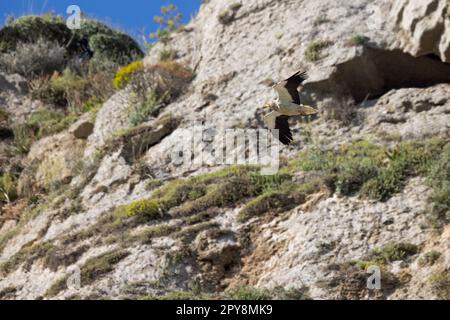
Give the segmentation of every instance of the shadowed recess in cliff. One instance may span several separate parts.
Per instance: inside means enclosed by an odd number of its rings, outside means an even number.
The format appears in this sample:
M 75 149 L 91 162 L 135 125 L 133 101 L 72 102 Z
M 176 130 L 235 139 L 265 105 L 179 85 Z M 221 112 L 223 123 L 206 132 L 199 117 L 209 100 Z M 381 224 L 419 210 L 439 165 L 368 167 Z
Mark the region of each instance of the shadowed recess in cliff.
M 450 83 L 450 65 L 442 62 L 434 57 L 427 56 L 419 57 L 415 57 L 400 50 L 385 50 L 366 47 L 361 54 L 352 59 L 340 64 L 336 65 L 331 75 L 323 80 L 315 81 L 305 84 L 306 93 L 314 92 L 317 100 L 331 95 L 338 96 L 351 96 L 358 103 L 367 99 L 371 99 L 379 97 L 392 89 L 409 88 L 421 88 L 430 86 L 441 83 Z

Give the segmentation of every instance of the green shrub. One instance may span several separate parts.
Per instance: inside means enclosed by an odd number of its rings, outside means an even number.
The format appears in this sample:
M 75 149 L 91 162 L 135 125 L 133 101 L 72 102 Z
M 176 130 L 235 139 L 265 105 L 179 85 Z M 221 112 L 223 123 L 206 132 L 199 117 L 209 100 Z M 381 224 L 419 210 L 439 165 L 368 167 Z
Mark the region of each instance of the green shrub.
M 350 195 L 361 190 L 361 195 L 371 199 L 384 201 L 390 198 L 394 193 L 399 192 L 403 189 L 409 177 L 420 175 L 427 176 L 428 184 L 434 189 L 428 200 L 429 204 L 429 215 L 434 225 L 442 227 L 450 218 L 449 210 L 450 204 L 449 195 L 449 169 L 450 147 L 446 145 L 444 140 L 436 139 L 430 139 L 423 142 L 401 142 L 395 147 L 389 149 L 379 145 L 372 144 L 364 140 L 342 145 L 338 148 L 332 149 L 326 149 L 319 147 L 313 147 L 300 153 L 298 157 L 282 168 L 280 172 L 292 174 L 298 171 L 318 171 L 327 177 L 333 188 L 343 195 Z
M 419 265 L 423 267 L 426 266 L 431 266 L 435 264 L 435 263 L 442 255 L 441 253 L 435 250 L 433 250 L 424 254 L 419 260 Z
M 432 225 L 437 228 L 442 228 L 450 222 L 450 143 L 445 144 L 440 151 L 435 153 L 438 154 L 438 158 L 429 166 L 427 181 L 428 185 L 434 189 L 427 200 L 428 204 L 427 209 L 429 219 Z
M 160 53 L 160 58 L 159 56 L 160 61 L 164 61 L 173 60 L 176 58 L 176 52 L 172 49 L 168 48 L 164 48 Z
M 0 176 L 0 201 L 4 201 L 8 202 L 13 201 L 17 198 L 17 180 L 14 176 L 9 173 L 4 173 L 4 174 Z
M 67 57 L 66 62 L 69 62 L 74 56 L 78 54 L 78 45 L 82 39 L 87 39 L 91 48 L 94 52 L 94 60 L 98 63 L 89 65 L 91 66 L 105 65 L 105 62 L 111 62 L 111 66 L 125 65 L 134 60 L 143 58 L 143 53 L 136 41 L 124 33 L 114 30 L 103 23 L 92 19 L 84 18 L 80 29 L 73 32 L 67 27 L 63 17 L 48 15 L 42 16 L 25 16 L 18 19 L 0 30 L 0 53 L 8 53 L 16 50 L 19 43 L 32 44 L 38 39 L 43 39 L 48 42 L 56 43 L 61 47 L 67 47 Z
M 238 221 L 244 222 L 253 217 L 258 216 L 268 211 L 278 209 L 282 209 L 289 205 L 291 205 L 293 202 L 289 195 L 284 192 L 274 191 L 276 192 L 268 192 L 261 195 L 253 199 L 244 206 L 239 213 L 238 217 Z
M 129 116 L 128 116 L 130 124 L 134 127 L 146 121 L 152 115 L 156 115 L 155 111 L 158 103 L 157 97 L 155 93 L 150 90 L 143 99 L 136 98 L 135 100 L 131 102 Z
M 32 43 L 36 41 L 36 39 L 44 39 L 50 42 L 55 42 L 64 47 L 70 40 L 72 35 L 70 29 L 68 29 L 62 17 L 47 15 L 44 16 L 26 16 L 16 19 L 10 24 L 0 29 L 0 52 L 9 52 L 14 51 L 19 43 Z
M 145 219 L 154 219 L 158 217 L 163 213 L 176 206 L 186 201 L 195 199 L 205 194 L 206 186 L 202 183 L 195 183 L 193 178 L 189 179 L 181 180 L 175 180 L 156 190 L 151 198 L 138 200 L 127 205 L 119 207 L 116 211 L 116 216 L 126 218 L 137 216 L 144 216 Z
M 339 168 L 339 173 L 337 174 L 335 184 L 337 192 L 344 195 L 351 195 L 360 189 L 360 188 L 365 182 L 374 177 L 378 174 L 377 165 L 373 163 L 372 159 L 366 158 L 360 159 L 350 160 L 346 163 L 343 163 Z
M 51 298 L 55 296 L 65 289 L 67 289 L 67 286 L 68 276 L 64 276 L 64 277 L 57 279 L 47 290 L 44 294 L 44 297 L 49 298 Z
M 450 269 L 448 269 L 437 272 L 431 276 L 430 281 L 432 285 L 434 292 L 436 292 L 439 298 L 443 299 L 448 300 L 450 299 Z
M 129 82 L 133 93 L 133 98 L 130 102 L 130 109 L 129 120 L 132 125 L 136 126 L 147 120 L 149 116 L 157 116 L 163 106 L 173 102 L 185 89 L 193 77 L 191 71 L 182 65 L 170 60 L 166 60 L 147 68 L 139 67 L 138 64 L 130 66 L 130 73 L 121 77 L 117 77 L 117 85 L 123 85 L 124 81 L 118 81 L 126 78 L 125 82 Z
M 369 38 L 365 36 L 357 34 L 354 34 L 348 41 L 348 45 L 353 46 L 362 46 L 366 45 L 369 40 Z
M 94 53 L 94 58 L 96 62 L 100 62 L 103 66 L 107 62 L 111 63 L 111 66 L 121 66 L 129 64 L 133 61 L 143 58 L 143 53 L 138 44 L 133 38 L 122 32 L 111 28 L 102 22 L 91 19 L 84 19 L 80 29 L 75 31 L 75 38 L 72 43 L 74 48 L 76 48 L 77 42 L 83 39 L 88 39 L 90 48 Z M 93 67 L 91 63 L 89 67 Z
M 367 182 L 362 189 L 362 193 L 372 199 L 384 201 L 390 198 L 393 194 L 401 191 L 406 183 L 406 179 L 411 176 L 426 173 L 432 154 L 425 146 L 412 143 L 407 143 L 401 144 L 389 155 L 390 160 L 389 165 L 381 170 L 377 176 Z
M 6 70 L 9 73 L 17 73 L 29 79 L 32 79 L 37 76 L 48 75 L 56 71 L 60 71 L 64 68 L 66 51 L 64 47 L 55 42 L 50 42 L 42 39 L 38 39 L 34 42 L 28 43 L 18 43 L 14 51 L 4 53 L 0 55 L 0 69 Z
M 388 263 L 399 260 L 404 260 L 410 256 L 419 253 L 419 247 L 413 244 L 408 243 L 404 243 L 392 243 L 380 248 L 373 251 L 374 260 L 383 263 Z
M 92 258 L 88 259 L 85 264 L 81 268 L 81 285 L 83 286 L 88 285 L 96 281 L 114 269 L 114 266 L 129 255 L 129 251 L 123 251 L 113 250 Z
M 152 199 L 141 199 L 143 200 L 138 200 L 131 203 L 127 205 L 119 207 L 116 211 L 117 217 L 123 217 L 127 218 L 139 215 L 144 215 L 150 219 L 154 219 L 160 216 L 161 208 L 162 203 L 160 203 L 156 200 Z
M 27 153 L 29 150 L 33 142 L 44 137 L 58 133 L 66 129 L 78 119 L 78 115 L 69 113 L 67 115 L 63 112 L 45 108 L 41 108 L 29 115 L 25 122 L 13 126 L 14 138 L 14 145 L 19 153 Z
M 130 81 L 133 91 L 139 96 L 145 98 L 149 91 L 151 91 L 156 95 L 158 102 L 168 104 L 174 101 L 184 90 L 193 78 L 193 72 L 186 67 L 172 60 L 166 60 L 145 68 L 137 72 L 136 71 Z
M 130 63 L 134 60 L 137 60 L 143 57 L 142 52 L 134 40 L 124 33 L 115 32 L 112 34 L 95 34 L 90 37 L 89 44 L 96 58 L 99 59 L 113 62 L 120 66 L 121 65 L 126 65 Z
M 305 56 L 308 61 L 313 62 L 317 61 L 323 58 L 322 51 L 332 43 L 325 41 L 314 41 L 316 42 L 311 42 L 307 47 L 305 52 Z
M 9 113 L 5 110 L 2 108 L 0 108 L 0 122 L 7 122 L 9 118 Z

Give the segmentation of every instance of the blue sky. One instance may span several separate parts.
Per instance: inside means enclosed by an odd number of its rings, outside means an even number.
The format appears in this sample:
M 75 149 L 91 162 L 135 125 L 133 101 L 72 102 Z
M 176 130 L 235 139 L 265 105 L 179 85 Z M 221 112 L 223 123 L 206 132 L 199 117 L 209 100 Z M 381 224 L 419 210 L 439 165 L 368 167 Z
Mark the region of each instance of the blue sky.
M 191 16 L 197 13 L 200 6 L 201 0 L 120 0 L 116 1 L 108 0 L 0 0 L 0 25 L 3 25 L 5 20 L 8 15 L 12 15 L 16 17 L 26 14 L 40 14 L 52 11 L 58 14 L 66 16 L 66 8 L 70 5 L 74 4 L 79 6 L 84 13 L 101 20 L 130 34 L 140 41 L 143 34 L 148 35 L 149 33 L 156 30 L 157 26 L 153 21 L 153 16 L 158 15 L 161 6 L 171 3 L 175 4 L 179 8 L 183 15 L 184 24 L 191 19 Z

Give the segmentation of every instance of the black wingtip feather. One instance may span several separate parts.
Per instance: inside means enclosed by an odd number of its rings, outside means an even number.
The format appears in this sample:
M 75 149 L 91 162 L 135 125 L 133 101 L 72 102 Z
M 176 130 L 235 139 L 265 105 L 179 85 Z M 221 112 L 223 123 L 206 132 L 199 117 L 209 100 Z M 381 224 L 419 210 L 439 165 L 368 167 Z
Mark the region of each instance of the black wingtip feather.
M 278 129 L 278 138 L 281 143 L 285 145 L 289 145 L 293 140 L 292 132 L 291 131 L 289 127 L 288 118 L 290 117 L 282 115 L 277 117 L 275 123 L 275 129 Z
M 309 76 L 307 71 L 299 71 L 287 79 L 286 80 L 286 81 L 294 79 L 300 79 L 298 80 L 303 81 L 307 79 L 308 79 Z

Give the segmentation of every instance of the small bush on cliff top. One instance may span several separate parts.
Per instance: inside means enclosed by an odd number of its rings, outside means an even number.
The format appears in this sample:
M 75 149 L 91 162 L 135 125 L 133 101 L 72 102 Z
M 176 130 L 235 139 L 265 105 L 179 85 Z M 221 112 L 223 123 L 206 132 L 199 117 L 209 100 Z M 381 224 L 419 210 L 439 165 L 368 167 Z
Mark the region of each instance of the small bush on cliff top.
M 62 71 L 65 65 L 65 61 L 66 49 L 55 42 L 50 42 L 43 39 L 37 39 L 37 41 L 30 43 L 18 43 L 15 50 L 4 54 L 0 55 L 0 68 L 10 73 L 17 73 L 29 79 L 31 79 L 37 76 L 50 74 L 56 71 Z
M 83 39 L 87 39 L 91 48 L 97 57 L 98 55 L 103 60 L 110 60 L 122 65 L 126 65 L 134 59 L 138 59 L 143 57 L 143 53 L 140 49 L 138 44 L 129 36 L 113 29 L 101 22 L 91 19 L 84 18 L 80 29 L 73 33 L 65 24 L 63 17 L 51 15 L 46 15 L 42 16 L 25 16 L 18 19 L 0 30 L 0 53 L 12 52 L 16 49 L 19 43 L 32 43 L 41 38 L 50 42 L 55 42 L 63 48 L 67 46 L 68 60 L 78 53 L 78 44 Z
M 14 51 L 19 43 L 32 43 L 36 41 L 36 39 L 44 39 L 51 42 L 56 42 L 61 46 L 65 46 L 69 41 L 72 35 L 70 29 L 68 29 L 62 17 L 47 15 L 43 16 L 25 16 L 15 20 L 10 24 L 1 29 L 0 30 L 0 52 L 4 53 Z

